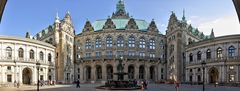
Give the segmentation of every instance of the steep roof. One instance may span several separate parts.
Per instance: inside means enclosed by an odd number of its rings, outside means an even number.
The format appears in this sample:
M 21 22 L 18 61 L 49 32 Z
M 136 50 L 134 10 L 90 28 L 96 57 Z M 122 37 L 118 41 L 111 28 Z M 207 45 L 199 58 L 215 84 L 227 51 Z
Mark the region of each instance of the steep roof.
M 128 21 L 131 19 L 112 19 L 112 20 L 116 27 L 116 30 L 124 30 L 126 27 L 128 23 Z M 139 32 L 140 31 L 142 31 L 146 32 L 149 25 L 150 24 L 145 21 L 146 20 L 135 19 L 134 19 L 138 27 Z M 103 25 L 104 26 L 106 21 L 108 20 L 106 19 L 101 19 L 103 20 L 98 20 L 93 23 L 93 26 L 95 31 L 99 31 L 103 29 Z

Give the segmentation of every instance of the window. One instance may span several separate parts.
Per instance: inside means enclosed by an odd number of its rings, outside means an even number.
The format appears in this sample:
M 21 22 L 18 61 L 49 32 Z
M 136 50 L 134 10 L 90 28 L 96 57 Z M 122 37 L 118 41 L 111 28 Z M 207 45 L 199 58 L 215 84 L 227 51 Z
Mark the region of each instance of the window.
M 193 60 L 193 54 L 191 52 L 189 55 L 189 61 L 192 62 Z
M 149 44 L 149 48 L 151 49 L 155 49 L 155 40 L 154 39 L 150 39 Z
M 119 36 L 117 39 L 117 47 L 124 47 L 124 40 L 123 36 Z
M 150 55 L 150 58 L 155 58 L 155 53 L 150 53 L 149 57 Z
M 12 75 L 7 75 L 7 82 L 12 82 Z
M 229 74 L 229 81 L 232 82 L 235 80 L 235 75 L 233 74 Z
M 234 57 L 235 55 L 235 50 L 234 46 L 230 46 L 228 49 L 228 56 L 230 57 Z
M 78 68 L 77 71 L 77 73 L 80 73 L 80 68 Z
M 100 38 L 96 38 L 96 48 L 101 48 L 101 39 Z
M 43 75 L 40 75 L 40 80 L 44 80 L 43 77 Z
M 32 50 L 30 50 L 30 59 L 34 59 L 34 51 Z
M 211 59 L 211 50 L 209 48 L 206 53 L 206 57 L 207 59 Z
M 139 55 L 141 57 L 145 57 L 145 52 L 140 52 Z
M 18 56 L 19 58 L 23 58 L 24 54 L 24 50 L 21 48 L 19 48 L 18 52 Z
M 197 60 L 201 60 L 201 56 L 202 54 L 200 50 L 197 54 Z
M 44 55 L 42 51 L 39 53 L 39 57 L 41 61 L 42 60 L 44 59 Z
M 7 70 L 11 70 L 11 66 L 7 66 Z
M 106 55 L 109 57 L 112 57 L 113 56 L 113 52 L 111 51 L 107 51 Z
M 234 66 L 230 66 L 229 69 L 232 70 L 234 69 Z
M 124 55 L 124 51 L 117 51 L 117 57 L 122 57 Z
M 86 49 L 90 49 L 91 47 L 91 43 L 90 39 L 87 39 L 85 43 L 85 47 Z
M 140 38 L 139 47 L 141 48 L 145 48 L 145 44 L 146 44 L 144 37 L 142 37 Z
M 128 43 L 129 47 L 135 47 L 135 38 L 132 36 L 130 36 L 128 40 Z
M 170 47 L 169 51 L 170 49 L 170 55 L 173 53 L 174 49 L 174 45 L 172 44 L 171 43 Z
M 81 57 L 81 55 L 79 54 L 77 54 L 77 58 L 80 59 Z
M 102 53 L 100 52 L 96 52 L 96 57 L 101 57 Z
M 8 58 L 12 58 L 12 48 L 11 47 L 7 47 L 6 50 L 6 57 Z
M 51 62 L 52 58 L 51 54 L 49 52 L 48 57 L 48 61 Z
M 91 53 L 86 53 L 86 57 L 89 58 L 91 57 Z
M 112 47 L 112 37 L 108 36 L 106 39 L 107 47 Z
M 222 58 L 223 56 L 222 52 L 222 48 L 218 48 L 217 51 L 217 58 Z
M 128 54 L 128 56 L 134 56 L 135 54 L 135 52 L 133 51 L 129 51 Z

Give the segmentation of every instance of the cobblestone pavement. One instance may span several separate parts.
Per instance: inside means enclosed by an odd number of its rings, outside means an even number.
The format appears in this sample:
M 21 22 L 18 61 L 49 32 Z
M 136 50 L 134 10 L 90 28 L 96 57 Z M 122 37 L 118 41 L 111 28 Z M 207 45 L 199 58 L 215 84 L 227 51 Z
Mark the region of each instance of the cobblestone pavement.
M 95 89 L 96 86 L 99 86 L 99 84 L 81 84 L 81 88 L 75 88 L 75 85 L 64 85 L 48 86 L 40 87 L 40 91 L 110 91 L 108 90 L 103 90 Z M 145 91 L 176 91 L 174 85 L 164 84 L 151 84 L 147 87 L 149 88 Z M 240 87 L 235 87 L 219 86 L 215 87 L 211 85 L 207 85 L 205 91 L 240 91 Z M 10 87 L 6 88 L 0 88 L 0 91 L 36 91 L 36 86 L 22 86 L 19 88 Z M 179 91 L 202 91 L 202 85 L 180 85 Z M 133 91 L 143 91 L 141 90 L 130 90 Z M 117 90 L 120 91 L 122 90 Z

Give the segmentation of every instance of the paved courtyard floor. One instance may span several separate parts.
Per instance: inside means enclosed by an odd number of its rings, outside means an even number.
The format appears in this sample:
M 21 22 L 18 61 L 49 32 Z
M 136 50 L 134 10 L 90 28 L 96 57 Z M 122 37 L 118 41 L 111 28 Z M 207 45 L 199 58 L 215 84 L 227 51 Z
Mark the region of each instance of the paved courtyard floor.
M 111 91 L 109 90 L 103 90 L 95 89 L 95 87 L 101 85 L 99 84 L 81 84 L 81 88 L 75 88 L 75 85 L 62 85 L 50 86 L 46 86 L 40 87 L 40 91 Z M 145 91 L 176 91 L 174 85 L 168 84 L 149 84 L 148 89 Z M 240 91 L 240 87 L 236 87 L 220 86 L 215 87 L 212 85 L 207 85 L 205 91 Z M 36 91 L 36 86 L 21 86 L 20 88 L 10 87 L 0 88 L 0 91 Z M 202 91 L 202 85 L 189 85 L 181 84 L 180 87 L 179 91 Z M 143 91 L 141 90 L 130 90 L 133 91 Z M 122 90 L 117 90 L 120 91 Z

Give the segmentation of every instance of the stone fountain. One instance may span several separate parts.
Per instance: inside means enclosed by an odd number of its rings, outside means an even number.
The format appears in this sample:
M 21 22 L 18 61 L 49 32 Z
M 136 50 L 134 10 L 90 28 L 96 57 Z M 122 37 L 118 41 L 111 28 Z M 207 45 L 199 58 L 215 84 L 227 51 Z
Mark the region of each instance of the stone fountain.
M 118 61 L 119 61 L 117 68 L 117 73 L 114 73 L 114 75 L 117 75 L 118 79 L 119 80 L 108 80 L 105 84 L 105 85 L 97 87 L 97 89 L 101 89 L 116 90 L 133 90 L 140 89 L 140 86 L 137 86 L 137 82 L 135 81 L 130 81 L 124 80 L 124 76 L 129 74 L 128 73 L 124 72 L 124 66 L 122 62 L 123 62 L 123 58 L 122 55 Z

